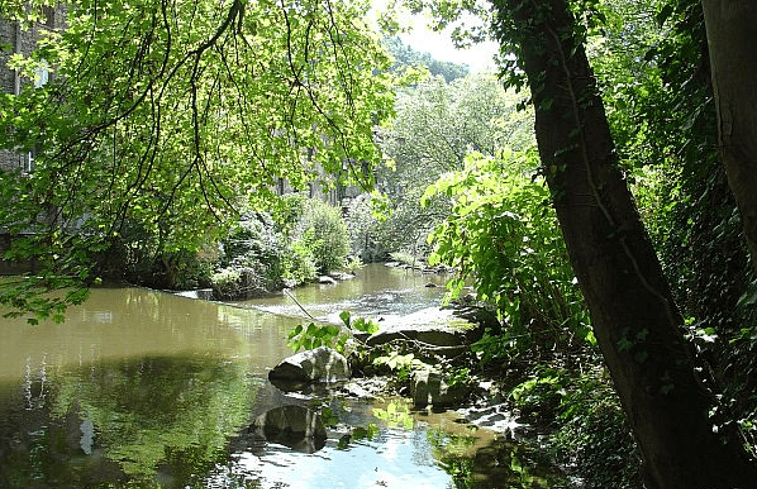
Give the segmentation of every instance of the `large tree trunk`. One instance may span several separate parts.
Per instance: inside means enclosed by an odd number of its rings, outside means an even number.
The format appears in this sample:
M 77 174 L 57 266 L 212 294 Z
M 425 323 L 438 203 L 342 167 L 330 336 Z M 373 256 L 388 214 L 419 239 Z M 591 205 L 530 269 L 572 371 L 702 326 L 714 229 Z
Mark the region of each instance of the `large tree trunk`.
M 494 0 L 499 12 L 501 41 L 517 43 L 519 61 L 528 78 L 536 111 L 536 134 L 543 167 L 575 273 L 590 308 L 595 334 L 642 454 L 646 486 L 652 489 L 721 489 L 757 487 L 757 471 L 737 440 L 715 434 L 708 414 L 715 400 L 696 376 L 691 353 L 681 333 L 682 320 L 622 174 L 603 107 L 580 37 L 565 0 Z
M 712 78 L 719 124 L 719 135 L 721 155 L 731 188 L 737 201 L 751 255 L 753 268 L 757 273 L 757 3 L 753 0 L 702 0 L 710 54 Z

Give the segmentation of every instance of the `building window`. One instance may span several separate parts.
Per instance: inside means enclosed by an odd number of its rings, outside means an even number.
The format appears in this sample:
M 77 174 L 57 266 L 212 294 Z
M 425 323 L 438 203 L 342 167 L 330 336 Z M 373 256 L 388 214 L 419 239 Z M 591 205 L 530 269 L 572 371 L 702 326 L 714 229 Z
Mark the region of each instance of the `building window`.
M 20 156 L 20 164 L 22 175 L 29 175 L 32 171 L 34 169 L 36 156 L 37 152 L 34 148 L 33 150 L 25 153 Z
M 45 20 L 44 26 L 51 30 L 55 28 L 55 7 L 45 6 L 43 8 L 44 21 Z

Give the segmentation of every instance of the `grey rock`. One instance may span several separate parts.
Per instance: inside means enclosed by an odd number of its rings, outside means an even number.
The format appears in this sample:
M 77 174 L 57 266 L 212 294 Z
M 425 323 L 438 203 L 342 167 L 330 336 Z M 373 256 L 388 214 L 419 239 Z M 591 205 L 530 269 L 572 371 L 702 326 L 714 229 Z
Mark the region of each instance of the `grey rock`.
M 332 285 L 337 283 L 337 281 L 333 278 L 329 276 L 323 275 L 325 276 L 320 276 L 318 279 L 318 283 L 324 285 Z
M 469 394 L 469 389 L 465 386 L 461 385 L 457 385 L 450 386 L 445 382 L 440 374 L 426 370 L 420 370 L 413 373 L 411 381 L 411 393 L 415 406 L 419 408 L 431 405 L 438 407 L 444 407 L 457 405 L 463 402 Z
M 465 339 L 462 335 L 454 333 L 448 330 L 428 328 L 430 329 L 412 329 L 390 330 L 377 333 L 367 338 L 366 343 L 370 346 L 375 346 L 385 344 L 396 340 L 415 341 L 434 346 L 460 346 L 465 344 Z
M 329 277 L 333 278 L 334 280 L 341 281 L 350 280 L 356 278 L 356 275 L 350 273 L 344 272 L 337 272 L 329 274 Z
M 321 347 L 301 352 L 284 360 L 269 372 L 269 378 L 273 383 L 277 381 L 310 383 L 308 382 L 335 382 L 349 379 L 351 375 L 349 364 L 346 358 L 331 348 L 325 347 Z

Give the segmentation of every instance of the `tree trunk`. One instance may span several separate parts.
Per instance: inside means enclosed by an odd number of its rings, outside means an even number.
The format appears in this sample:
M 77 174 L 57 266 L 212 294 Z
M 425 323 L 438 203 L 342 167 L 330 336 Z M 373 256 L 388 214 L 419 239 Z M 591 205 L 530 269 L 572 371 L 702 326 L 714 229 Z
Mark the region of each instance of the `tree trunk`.
M 757 274 L 757 3 L 753 0 L 702 0 L 705 18 L 710 56 L 712 79 L 718 116 L 720 150 L 730 186 L 737 202 L 754 269 Z
M 527 76 L 536 112 L 536 135 L 542 162 L 571 261 L 590 310 L 596 337 L 643 457 L 645 483 L 649 489 L 724 489 L 757 487 L 757 470 L 736 438 L 715 434 L 708 414 L 716 401 L 696 376 L 692 356 L 681 332 L 682 320 L 621 171 L 604 110 L 572 13 L 565 0 L 494 0 L 499 12 L 499 34 L 503 42 L 515 42 L 520 64 Z

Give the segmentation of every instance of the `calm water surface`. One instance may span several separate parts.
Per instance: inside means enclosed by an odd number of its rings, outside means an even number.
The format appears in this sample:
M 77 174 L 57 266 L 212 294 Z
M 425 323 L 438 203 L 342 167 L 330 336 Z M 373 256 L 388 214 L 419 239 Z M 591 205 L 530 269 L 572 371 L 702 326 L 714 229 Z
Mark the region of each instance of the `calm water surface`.
M 471 458 L 498 444 L 497 465 L 520 466 L 534 457 L 520 447 L 507 445 L 498 434 L 458 422 L 454 413 L 435 415 L 413 413 L 400 402 L 368 404 L 364 401 L 331 399 L 331 409 L 340 421 L 317 451 L 295 449 L 253 434 L 251 423 L 267 411 L 286 405 L 309 406 L 309 399 L 281 393 L 267 381 L 267 371 L 290 353 L 284 337 L 305 315 L 287 295 L 235 304 L 212 303 L 139 288 L 99 288 L 84 305 L 71 309 L 64 324 L 27 325 L 24 321 L 0 320 L 0 488 L 339 488 L 434 488 L 463 487 L 460 477 L 475 478 L 476 465 Z M 431 280 L 441 284 L 443 279 L 370 265 L 359 272 L 359 278 L 332 286 L 312 286 L 291 292 L 307 311 L 322 320 L 332 320 L 342 309 L 389 319 L 407 314 L 433 314 L 443 290 L 424 286 Z M 510 479 L 505 487 L 553 487 L 540 467 L 480 478 L 479 487 L 496 487 Z M 366 426 L 370 436 L 356 436 Z

